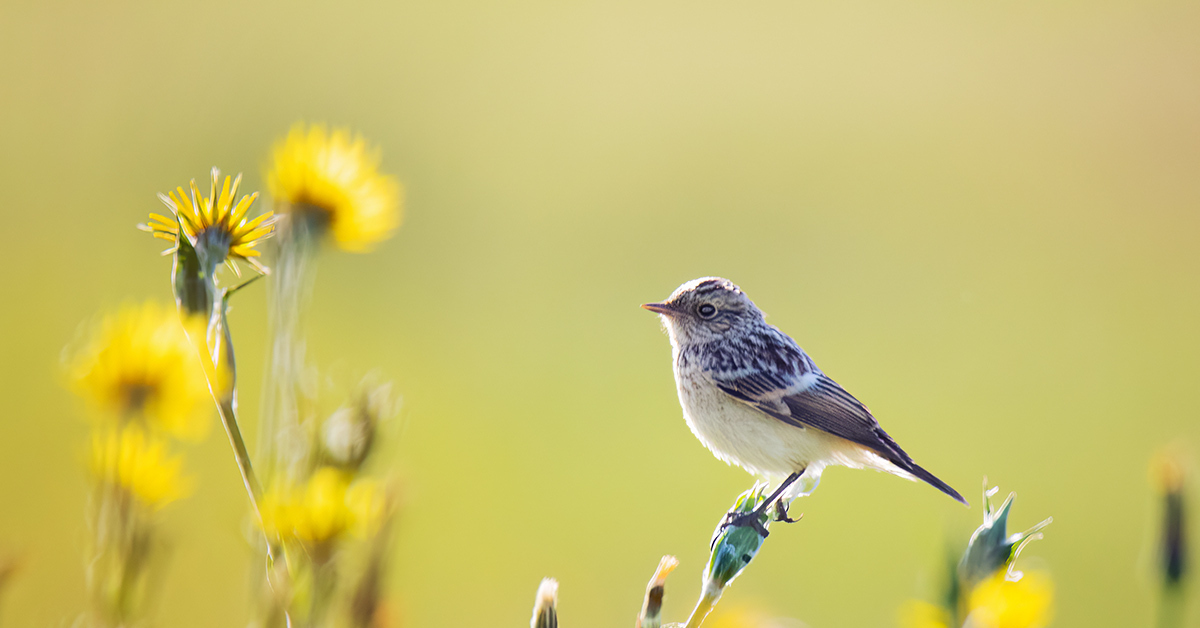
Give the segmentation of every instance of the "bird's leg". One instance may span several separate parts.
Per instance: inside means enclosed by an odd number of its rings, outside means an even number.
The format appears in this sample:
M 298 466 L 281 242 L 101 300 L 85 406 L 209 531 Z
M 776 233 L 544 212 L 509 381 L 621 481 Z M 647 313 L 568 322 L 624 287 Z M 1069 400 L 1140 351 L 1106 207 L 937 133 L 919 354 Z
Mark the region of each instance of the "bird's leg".
M 793 473 L 787 477 L 773 493 L 756 508 L 749 512 L 733 512 L 727 513 L 726 518 L 718 529 L 718 534 L 728 526 L 744 527 L 748 526 L 756 529 L 762 537 L 766 538 L 769 533 L 759 520 L 773 504 L 777 509 L 777 513 L 782 509 L 782 516 L 779 520 L 790 523 L 794 521 L 787 518 L 786 508 L 782 506 L 782 502 L 778 500 L 785 490 L 802 476 L 805 470 Z

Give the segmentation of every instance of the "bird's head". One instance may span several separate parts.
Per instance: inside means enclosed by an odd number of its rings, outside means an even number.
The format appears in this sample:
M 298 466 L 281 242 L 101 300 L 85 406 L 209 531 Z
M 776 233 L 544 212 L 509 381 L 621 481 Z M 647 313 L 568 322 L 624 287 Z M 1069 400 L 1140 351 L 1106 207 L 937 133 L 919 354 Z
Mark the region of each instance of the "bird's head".
M 765 316 L 736 285 L 726 279 L 714 277 L 706 277 L 683 283 L 665 302 L 642 304 L 643 308 L 660 314 L 673 343 L 678 344 L 702 343 L 718 339 L 733 330 L 761 323 Z

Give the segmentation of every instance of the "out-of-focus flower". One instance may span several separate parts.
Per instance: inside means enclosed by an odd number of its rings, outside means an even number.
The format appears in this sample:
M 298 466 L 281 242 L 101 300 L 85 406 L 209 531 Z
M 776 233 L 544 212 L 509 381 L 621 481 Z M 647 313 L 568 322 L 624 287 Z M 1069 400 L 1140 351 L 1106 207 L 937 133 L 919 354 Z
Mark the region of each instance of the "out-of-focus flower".
M 558 582 L 551 578 L 544 578 L 540 584 L 537 592 L 530 627 L 535 628 L 558 628 L 557 609 L 556 610 L 557 600 Z
M 248 212 L 258 193 L 243 196 L 235 205 L 234 203 L 242 178 L 240 174 L 233 180 L 227 175 L 218 195 L 219 169 L 212 168 L 209 197 L 202 196 L 194 179 L 190 183 L 190 196 L 181 186 L 166 195 L 159 194 L 160 199 L 172 213 L 171 217 L 151 213 L 149 222 L 137 226 L 157 237 L 177 244 L 181 225 L 189 242 L 211 269 L 224 262 L 236 273 L 241 274 L 235 260 L 244 260 L 261 273 L 269 272 L 257 259 L 262 253 L 253 247 L 272 234 L 275 219 L 270 210 L 251 219 Z
M 120 428 L 101 429 L 93 437 L 89 468 L 92 475 L 106 486 L 123 491 L 151 509 L 157 509 L 183 496 L 187 487 L 181 475 L 182 458 L 169 454 L 165 441 L 149 436 L 140 426 L 128 425 Z
M 390 383 L 378 383 L 369 378 L 362 383 L 349 404 L 337 410 L 326 419 L 322 426 L 322 447 L 335 464 L 352 470 L 361 468 L 372 453 L 380 423 L 394 416 L 398 409 L 398 400 L 392 392 Z
M 350 474 L 332 467 L 323 467 L 315 471 L 304 486 L 275 485 L 264 497 L 262 505 L 263 523 L 268 532 L 285 539 L 293 539 L 313 545 L 322 545 L 348 532 L 364 536 L 372 533 L 385 518 L 387 503 L 385 493 L 376 481 L 363 479 L 352 482 Z
M 8 554 L 0 557 L 0 600 L 10 587 L 16 575 L 23 566 L 21 558 L 15 555 Z
M 984 523 L 973 533 L 959 565 L 959 577 L 963 590 L 969 590 L 978 583 L 990 577 L 998 570 L 1008 567 L 1011 575 L 1020 576 L 1012 572 L 1012 564 L 1023 548 L 1030 542 L 1042 538 L 1040 531 L 1052 522 L 1052 518 L 1047 518 L 1026 531 L 1009 535 L 1007 531 L 1007 520 L 1016 494 L 1011 492 L 999 508 L 994 508 L 990 499 L 999 489 L 993 488 L 984 492 Z
M 985 483 L 984 500 L 984 522 L 973 534 L 957 567 L 950 561 L 951 581 L 945 607 L 913 599 L 902 606 L 899 617 L 902 628 L 1040 628 L 1050 623 L 1053 589 L 1050 577 L 1043 573 L 1023 574 L 1015 569 L 1015 561 L 1026 544 L 1042 537 L 1040 530 L 1052 522 L 1052 518 L 1048 518 L 1024 532 L 1008 535 L 1007 521 L 1016 495 L 1011 492 L 999 508 L 993 507 L 991 499 L 998 492 L 998 488 L 987 489 Z
M 375 424 L 363 419 L 368 418 L 352 408 L 342 407 L 330 415 L 322 424 L 322 444 L 329 455 L 338 465 L 354 468 L 360 467 L 370 452 L 374 440 Z
M 126 307 L 103 320 L 83 348 L 74 355 L 69 365 L 68 374 L 76 391 L 95 405 L 123 421 L 142 419 L 148 424 L 179 437 L 196 437 L 204 434 L 207 428 L 206 414 L 201 411 L 208 393 L 204 372 L 176 311 L 152 302 L 135 307 Z M 186 324 L 193 334 L 203 339 L 203 323 L 189 320 Z
M 1053 584 L 1049 576 L 1040 572 L 1024 573 L 1019 580 L 1013 581 L 1000 572 L 976 586 L 968 598 L 968 612 L 964 628 L 1041 628 L 1048 625 L 1052 618 Z
M 921 600 L 909 600 L 901 607 L 899 615 L 900 624 L 901 628 L 950 628 L 951 619 L 949 611 L 937 605 Z
M 772 617 L 758 609 L 745 606 L 737 606 L 730 608 L 723 608 L 713 613 L 704 623 L 705 628 L 783 628 L 782 620 Z
M 369 148 L 364 139 L 343 129 L 329 130 L 321 125 L 308 126 L 302 123 L 293 127 L 285 139 L 276 145 L 267 175 L 269 189 L 275 198 L 283 203 L 278 209 L 290 213 L 295 218 L 304 218 L 319 231 L 327 229 L 337 244 L 346 251 L 363 252 L 390 236 L 400 223 L 400 186 L 394 179 L 378 172 L 379 157 L 376 150 Z
M 1163 520 L 1160 536 L 1159 560 L 1164 585 L 1169 588 L 1179 588 L 1187 575 L 1187 529 L 1185 495 L 1184 489 L 1186 474 L 1185 456 L 1175 447 L 1165 449 L 1155 456 L 1151 466 L 1152 478 L 1163 500 Z
M 1049 575 L 1041 572 L 1025 573 L 1015 582 L 1002 571 L 998 571 L 995 575 L 980 582 L 968 595 L 963 612 L 966 618 L 963 628 L 1041 628 L 1048 625 L 1052 618 L 1053 584 Z M 899 620 L 902 628 L 956 628 L 950 612 L 944 608 L 924 601 L 910 600 L 901 608 Z

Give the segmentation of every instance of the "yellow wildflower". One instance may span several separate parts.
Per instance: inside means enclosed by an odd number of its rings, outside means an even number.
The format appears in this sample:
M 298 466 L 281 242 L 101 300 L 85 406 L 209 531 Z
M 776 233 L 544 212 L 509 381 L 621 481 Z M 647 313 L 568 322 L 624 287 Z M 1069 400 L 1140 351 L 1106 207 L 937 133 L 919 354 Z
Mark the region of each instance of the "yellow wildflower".
M 982 582 L 972 591 L 968 600 L 969 613 L 965 625 L 971 628 L 1040 628 L 1048 625 L 1052 617 L 1053 585 L 1049 575 L 1037 572 L 1026 573 L 1016 582 L 1006 579 L 1004 572 L 1000 572 L 995 576 Z
M 1159 451 L 1154 457 L 1151 467 L 1153 479 L 1163 501 L 1161 525 L 1158 544 L 1159 564 L 1164 584 L 1170 592 L 1183 585 L 1189 572 L 1187 545 L 1187 535 L 1188 525 L 1186 504 L 1187 456 L 1180 445 L 1173 445 Z
M 315 218 L 312 224 L 328 229 L 336 243 L 345 250 L 363 252 L 389 236 L 400 223 L 400 186 L 394 179 L 378 172 L 378 152 L 369 149 L 364 139 L 343 129 L 328 130 L 322 125 L 307 126 L 302 123 L 293 127 L 285 139 L 274 147 L 272 163 L 267 173 L 268 186 L 275 198 L 282 203 L 280 210 Z
M 1040 628 L 1049 625 L 1052 615 L 1053 585 L 1049 575 L 1038 572 L 1026 573 L 1017 581 L 1006 578 L 1006 572 L 1001 570 L 975 587 L 966 600 L 966 621 L 962 624 L 964 628 Z M 917 600 L 910 600 L 902 606 L 899 614 L 900 624 L 903 628 L 954 628 L 949 611 L 937 605 Z
M 1181 446 L 1177 444 L 1160 449 L 1151 459 L 1150 472 L 1151 481 L 1160 492 L 1164 494 L 1181 492 L 1187 473 L 1186 463 L 1187 457 Z
M 207 415 L 201 411 L 208 395 L 205 377 L 179 317 L 174 308 L 150 302 L 140 306 L 124 308 L 103 320 L 84 347 L 74 357 L 69 367 L 69 376 L 77 393 L 120 420 L 142 420 L 177 437 L 196 437 L 203 435 L 207 428 Z M 203 322 L 189 322 L 192 333 L 204 338 Z
M 950 614 L 946 609 L 931 603 L 919 600 L 909 600 L 900 609 L 900 625 L 904 628 L 950 628 Z
M 283 538 L 319 545 L 332 540 L 348 531 L 363 534 L 370 533 L 383 517 L 384 502 L 382 492 L 375 482 L 368 480 L 352 482 L 349 473 L 327 466 L 316 470 L 303 487 L 277 485 L 264 497 L 262 509 L 265 527 L 270 532 Z
M 780 621 L 767 615 L 760 610 L 744 606 L 734 606 L 716 611 L 703 623 L 708 628 L 774 628 L 781 625 Z
M 185 491 L 185 484 L 180 474 L 182 462 L 180 457 L 170 455 L 163 440 L 150 437 L 140 426 L 128 425 L 121 428 L 105 429 L 94 434 L 89 469 L 96 478 L 108 486 L 122 490 L 152 509 L 157 509 L 182 496 Z
M 190 183 L 190 195 L 181 187 L 167 195 L 159 194 L 160 199 L 172 213 L 173 218 L 151 212 L 149 222 L 138 227 L 172 243 L 177 242 L 180 225 L 197 251 L 204 251 L 214 267 L 223 261 L 236 273 L 241 274 L 235 259 L 243 259 L 261 273 L 269 272 L 256 258 L 262 254 L 253 247 L 272 234 L 274 219 L 272 212 L 268 211 L 252 219 L 248 218 L 248 212 L 258 193 L 243 196 L 235 205 L 234 201 L 240 186 L 241 174 L 232 180 L 226 175 L 218 197 L 217 191 L 220 173 L 216 167 L 211 170 L 211 183 L 209 197 L 202 196 L 194 179 Z

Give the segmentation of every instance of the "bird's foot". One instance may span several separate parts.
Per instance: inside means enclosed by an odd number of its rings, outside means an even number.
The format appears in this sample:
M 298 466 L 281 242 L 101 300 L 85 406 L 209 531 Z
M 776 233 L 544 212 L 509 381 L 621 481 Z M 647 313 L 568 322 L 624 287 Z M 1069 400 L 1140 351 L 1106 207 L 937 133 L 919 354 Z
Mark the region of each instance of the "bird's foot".
M 710 546 L 710 550 L 714 547 L 717 541 L 725 530 L 730 527 L 749 527 L 754 529 L 761 537 L 765 538 L 770 534 L 760 519 L 764 513 L 756 508 L 754 511 L 746 512 L 728 512 L 723 520 L 714 533 Z
M 786 523 L 794 523 L 800 521 L 803 517 L 803 512 L 795 519 L 790 518 L 788 514 L 788 506 L 784 504 L 783 500 L 775 501 L 774 514 L 774 521 Z

